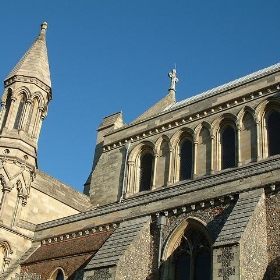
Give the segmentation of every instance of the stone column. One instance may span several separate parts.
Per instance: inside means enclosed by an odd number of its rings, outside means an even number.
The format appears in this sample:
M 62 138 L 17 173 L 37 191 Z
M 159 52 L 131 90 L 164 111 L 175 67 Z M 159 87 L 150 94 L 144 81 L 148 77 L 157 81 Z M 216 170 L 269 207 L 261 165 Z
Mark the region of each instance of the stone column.
M 211 155 L 210 170 L 210 174 L 213 174 L 214 172 L 214 156 L 215 140 L 215 135 L 212 134 L 211 137 Z
M 9 265 L 11 261 L 11 259 L 7 257 L 4 257 L 3 262 L 2 272 L 4 272 L 7 266 L 9 266 Z
M 193 178 L 195 178 L 197 173 L 197 151 L 198 141 L 194 141 L 194 145 L 193 156 Z
M 261 148 L 260 144 L 261 146 L 260 139 L 260 122 L 258 119 L 256 122 L 256 134 L 257 140 L 256 138 L 257 150 L 257 161 L 261 160 Z
M 130 194 L 134 192 L 135 186 L 134 186 L 135 184 L 134 179 L 135 165 L 134 161 L 131 161 L 131 160 L 127 162 L 128 166 L 127 182 L 126 184 L 125 197 Z
M 20 216 L 21 210 L 23 206 L 26 206 L 27 202 L 27 196 L 21 193 L 19 193 L 17 199 L 15 208 L 14 213 L 12 218 L 11 227 L 15 226 Z
M 31 131 L 31 135 L 38 139 L 39 134 L 41 129 L 42 123 L 42 122 L 46 116 L 46 112 L 45 114 L 44 109 L 43 107 L 39 107 L 39 109 L 38 107 L 39 113 L 36 114 L 36 116 L 34 124 L 34 128 L 32 132 Z
M 169 151 L 169 159 L 168 178 L 167 185 L 170 185 L 172 182 L 171 173 L 172 175 L 172 168 L 173 152 L 171 148 Z
M 237 126 L 237 166 L 241 166 L 242 165 L 241 156 L 241 146 L 240 142 L 241 128 L 240 126 Z
M 11 191 L 12 187 L 4 186 L 2 190 L 3 193 L 1 201 L 0 210 L 0 222 L 2 221 L 3 223 L 2 217 L 4 206 L 6 200 L 7 194 Z
M 157 154 L 155 154 L 154 157 L 154 163 L 152 171 L 152 184 L 151 189 L 155 189 L 156 185 L 156 180 L 157 168 L 157 164 L 159 155 Z

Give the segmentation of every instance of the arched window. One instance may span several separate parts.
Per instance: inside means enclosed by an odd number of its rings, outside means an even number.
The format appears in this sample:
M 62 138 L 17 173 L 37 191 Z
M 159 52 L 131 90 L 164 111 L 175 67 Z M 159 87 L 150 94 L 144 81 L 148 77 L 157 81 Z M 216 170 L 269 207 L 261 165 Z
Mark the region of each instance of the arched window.
M 6 106 L 5 104 L 6 108 L 5 113 L 2 124 L 2 128 L 5 127 L 8 115 L 9 115 L 11 104 L 11 100 L 12 94 L 13 93 L 9 92 L 6 99 Z
M 56 280 L 64 280 L 64 275 L 62 271 L 62 270 L 59 269 L 57 273 Z
M 211 247 L 208 240 L 202 232 L 195 228 L 190 227 L 186 229 L 181 239 L 180 244 L 173 254 L 173 258 L 175 267 L 175 280 L 206 280 L 211 279 Z
M 193 157 L 193 146 L 192 141 L 188 139 L 181 143 L 180 150 L 180 180 L 184 180 L 189 179 L 192 177 L 192 173 Z
M 57 268 L 52 274 L 52 276 L 48 279 L 57 280 L 64 280 L 65 278 L 64 274 L 61 268 Z
M 272 155 L 280 154 L 280 112 L 276 111 L 273 111 L 268 117 L 267 122 L 268 142 L 268 156 L 274 156 Z
M 231 126 L 226 126 L 221 132 L 221 168 L 224 169 L 237 166 L 236 165 L 236 142 L 235 129 Z
M 146 153 L 142 155 L 140 161 L 140 172 L 139 189 L 140 193 L 142 191 L 149 190 L 151 189 L 152 177 L 153 159 L 153 155 L 150 153 Z
M 24 98 L 21 98 L 21 99 L 19 103 L 17 112 L 14 124 L 14 128 L 13 126 L 14 129 L 19 129 L 20 122 L 23 111 L 25 101 Z

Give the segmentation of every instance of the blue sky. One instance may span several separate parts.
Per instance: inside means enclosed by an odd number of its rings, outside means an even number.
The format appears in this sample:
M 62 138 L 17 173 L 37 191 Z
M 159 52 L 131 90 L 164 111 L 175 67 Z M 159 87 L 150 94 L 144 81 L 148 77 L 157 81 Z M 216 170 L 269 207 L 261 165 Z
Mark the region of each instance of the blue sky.
M 168 73 L 176 63 L 178 80 L 176 97 L 178 101 L 276 63 L 280 60 L 279 12 L 280 8 L 280 0 L 237 0 L 233 1 L 217 0 L 173 0 L 120 0 L 40 1 L 0 1 L 0 38 L 0 79 L 4 79 L 38 35 L 41 23 L 47 20 L 49 27 L 47 33 L 47 42 L 52 81 L 53 99 L 50 104 L 48 115 L 43 124 L 39 142 L 39 168 L 77 189 L 81 191 L 91 169 L 96 139 L 96 130 L 103 117 L 122 110 L 125 123 L 130 122 L 167 94 L 169 83 Z

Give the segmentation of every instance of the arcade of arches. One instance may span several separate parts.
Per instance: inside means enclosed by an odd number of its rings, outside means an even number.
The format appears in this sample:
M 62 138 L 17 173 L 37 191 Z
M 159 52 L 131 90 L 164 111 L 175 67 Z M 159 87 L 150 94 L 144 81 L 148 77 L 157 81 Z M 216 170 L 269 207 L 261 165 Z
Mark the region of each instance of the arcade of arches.
M 142 143 L 135 148 L 130 153 L 130 159 L 128 160 L 127 193 L 134 193 L 148 190 L 164 186 L 183 180 L 192 179 L 197 177 L 214 173 L 216 171 L 239 166 L 247 163 L 254 162 L 273 155 L 280 154 L 280 149 L 278 144 L 280 141 L 280 111 L 269 107 L 263 111 L 259 121 L 255 121 L 256 118 L 250 110 L 244 110 L 242 115 L 239 120 L 232 115 L 224 116 L 218 123 L 211 126 L 201 125 L 197 131 L 185 130 L 178 131 L 170 139 L 165 135 L 157 141 L 161 144 L 154 144 L 150 142 Z

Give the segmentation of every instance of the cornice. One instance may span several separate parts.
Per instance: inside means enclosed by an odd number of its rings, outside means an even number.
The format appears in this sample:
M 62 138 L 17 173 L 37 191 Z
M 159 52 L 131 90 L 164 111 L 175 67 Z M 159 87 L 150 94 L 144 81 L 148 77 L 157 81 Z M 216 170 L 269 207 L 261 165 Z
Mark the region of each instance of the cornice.
M 119 227 L 119 224 L 115 223 L 111 224 L 100 225 L 97 227 L 92 227 L 78 231 L 66 233 L 61 235 L 55 236 L 41 240 L 41 245 L 45 245 L 50 244 L 61 242 L 67 240 L 72 240 L 78 238 L 100 233 L 106 231 L 110 231 L 114 230 Z
M 16 82 L 30 83 L 35 85 L 39 87 L 43 90 L 48 94 L 48 100 L 51 100 L 52 98 L 52 92 L 51 87 L 47 85 L 43 82 L 37 78 L 33 77 L 26 76 L 20 75 L 15 75 L 11 77 L 4 81 L 4 86 L 7 87 Z
M 245 104 L 255 99 L 259 99 L 265 96 L 269 96 L 274 94 L 280 90 L 280 84 L 276 84 L 271 86 L 260 89 L 256 91 L 247 93 L 235 99 L 230 99 L 218 105 L 207 108 L 207 110 L 199 111 L 196 112 L 165 123 L 152 129 L 143 131 L 143 132 L 131 135 L 129 138 L 124 138 L 114 142 L 104 145 L 103 152 L 108 152 L 111 150 L 119 148 L 123 146 L 128 142 L 137 142 L 142 141 L 152 136 L 161 134 L 172 129 L 181 127 L 199 120 L 201 120 L 207 116 L 214 115 L 238 106 L 242 104 Z M 113 131 L 113 132 L 106 134 L 105 137 L 113 134 L 124 129 L 127 129 L 138 124 L 132 124 L 127 126 Z M 151 120 L 153 118 L 157 118 L 163 114 L 167 114 L 176 110 L 180 110 L 184 107 L 178 107 L 171 111 L 166 111 L 151 118 L 145 121 Z

